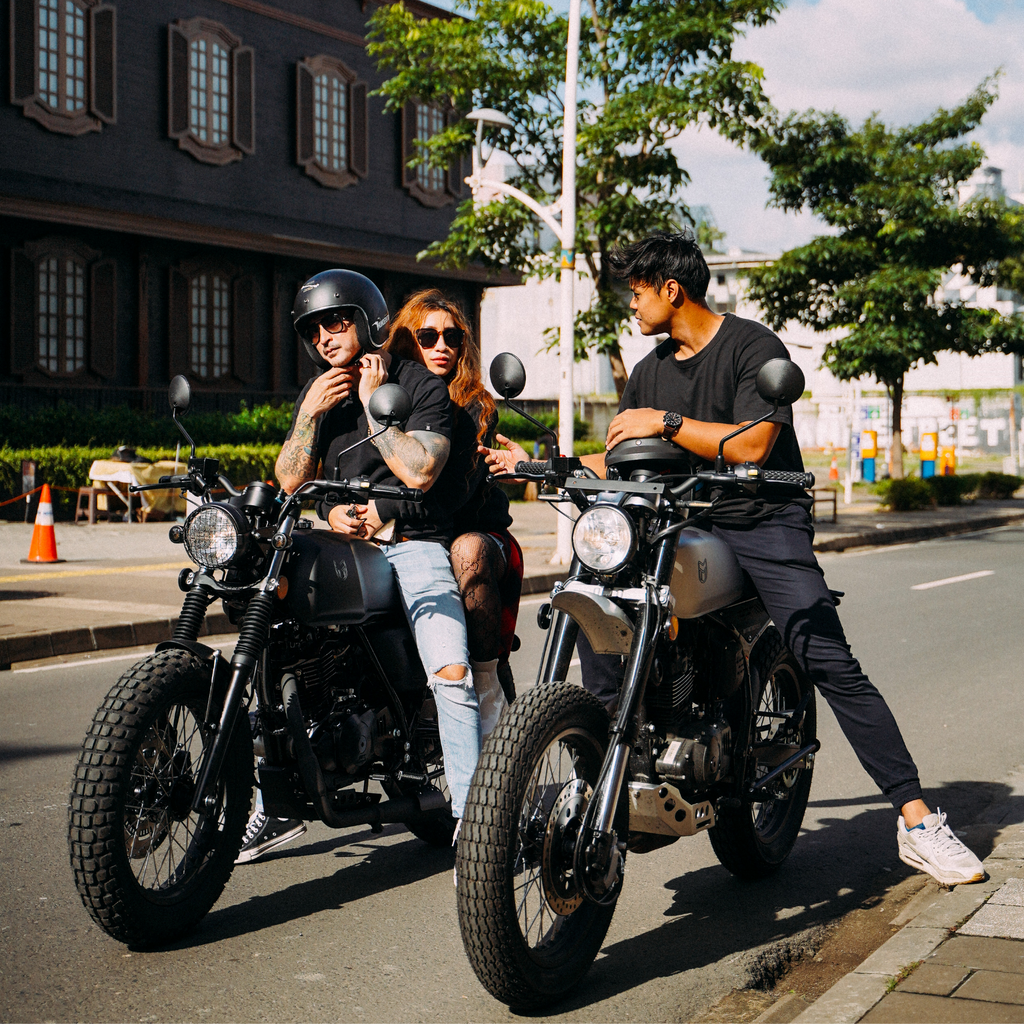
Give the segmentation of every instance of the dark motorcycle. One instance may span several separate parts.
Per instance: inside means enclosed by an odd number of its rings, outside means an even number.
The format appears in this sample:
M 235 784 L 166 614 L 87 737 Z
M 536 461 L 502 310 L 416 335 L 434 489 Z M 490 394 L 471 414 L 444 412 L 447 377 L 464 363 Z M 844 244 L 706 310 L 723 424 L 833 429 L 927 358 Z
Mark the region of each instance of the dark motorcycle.
M 622 888 L 626 858 L 706 831 L 721 863 L 739 878 L 758 879 L 776 870 L 792 850 L 806 809 L 817 743 L 814 688 L 801 672 L 728 545 L 708 531 L 710 515 L 721 498 L 779 483 L 813 486 L 811 474 L 766 471 L 754 464 L 726 467 L 723 438 L 714 470 L 692 470 L 690 454 L 672 442 L 651 438 L 622 442 L 606 455 L 607 480 L 600 480 L 577 459 L 556 455 L 546 463 L 518 463 L 516 475 L 539 475 L 581 510 L 573 529 L 574 558 L 567 581 L 556 586 L 537 618 L 548 634 L 536 686 L 518 697 L 486 741 L 467 803 L 457 851 L 458 909 L 462 938 L 473 969 L 490 994 L 514 1007 L 528 1009 L 559 999 L 581 981 L 602 945 Z M 565 682 L 580 630 L 595 652 L 626 660 L 617 709 L 612 715 L 585 689 Z M 781 358 L 767 363 L 757 377 L 758 392 L 776 408 L 793 403 L 803 391 L 803 375 L 795 364 Z M 491 382 L 509 405 L 526 383 L 521 362 L 506 353 L 491 363 Z
M 316 528 L 300 512 L 308 500 L 363 502 L 373 497 L 420 501 L 420 490 L 338 478 L 310 481 L 289 496 L 260 481 L 238 492 L 219 474 L 217 460 L 196 458 L 194 444 L 178 420 L 191 402 L 188 383 L 178 376 L 169 388 L 173 419 L 192 447 L 186 475 L 163 478 L 155 487 L 181 487 L 203 501 L 170 535 L 196 564 L 178 577 L 185 598 L 173 637 L 122 675 L 96 713 L 74 773 L 69 812 L 69 855 L 78 889 L 91 917 L 112 937 L 138 947 L 166 944 L 190 931 L 218 899 L 231 873 L 249 815 L 254 781 L 254 755 L 262 758 L 258 778 L 267 815 L 321 821 L 334 828 L 401 822 L 426 843 L 449 846 L 454 831 L 434 704 L 388 561 L 375 544 Z M 198 641 L 207 607 L 219 597 L 240 632 L 230 659 Z M 408 394 L 397 385 L 385 384 L 372 395 L 369 413 L 385 427 L 405 422 L 410 410 Z M 216 486 L 227 488 L 226 498 L 211 500 Z

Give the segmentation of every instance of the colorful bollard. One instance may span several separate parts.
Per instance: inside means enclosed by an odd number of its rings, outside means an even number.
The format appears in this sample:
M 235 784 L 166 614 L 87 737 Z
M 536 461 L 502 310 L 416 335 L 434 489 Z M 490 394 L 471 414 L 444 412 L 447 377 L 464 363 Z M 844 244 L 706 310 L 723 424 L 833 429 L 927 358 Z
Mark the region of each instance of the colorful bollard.
M 921 434 L 920 446 L 921 474 L 922 479 L 934 477 L 936 472 L 936 461 L 938 446 L 938 432 L 926 432 Z
M 877 432 L 873 430 L 864 430 L 861 434 L 861 445 L 862 477 L 864 481 L 873 483 L 876 478 Z

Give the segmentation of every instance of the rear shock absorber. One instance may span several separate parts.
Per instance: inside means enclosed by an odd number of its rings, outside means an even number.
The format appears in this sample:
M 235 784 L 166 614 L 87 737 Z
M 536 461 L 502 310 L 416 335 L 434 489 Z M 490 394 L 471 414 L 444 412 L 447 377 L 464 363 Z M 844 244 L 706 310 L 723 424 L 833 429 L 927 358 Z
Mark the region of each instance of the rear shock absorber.
M 207 608 L 214 596 L 212 591 L 203 585 L 189 589 L 184 599 L 183 606 L 173 633 L 173 640 L 184 642 L 195 642 L 199 635 L 204 621 Z

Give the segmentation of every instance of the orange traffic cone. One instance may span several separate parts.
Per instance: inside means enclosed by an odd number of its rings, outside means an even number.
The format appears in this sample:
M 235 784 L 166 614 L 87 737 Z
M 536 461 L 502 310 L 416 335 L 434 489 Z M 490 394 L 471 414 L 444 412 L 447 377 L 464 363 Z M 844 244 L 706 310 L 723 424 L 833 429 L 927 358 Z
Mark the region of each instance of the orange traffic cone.
M 833 455 L 830 466 L 829 473 L 829 481 L 839 481 L 839 474 L 837 462 L 837 457 Z
M 42 484 L 39 503 L 28 557 L 20 561 L 28 563 L 56 563 L 65 561 L 57 556 L 51 493 L 48 484 Z

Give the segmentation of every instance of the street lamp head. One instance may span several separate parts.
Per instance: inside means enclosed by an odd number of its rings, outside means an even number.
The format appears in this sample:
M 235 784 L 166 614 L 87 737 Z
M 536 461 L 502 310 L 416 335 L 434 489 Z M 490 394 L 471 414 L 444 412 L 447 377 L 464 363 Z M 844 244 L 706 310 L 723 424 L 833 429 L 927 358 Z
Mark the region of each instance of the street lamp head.
M 476 121 L 482 124 L 490 124 L 502 127 L 510 127 L 514 124 L 504 113 L 492 108 L 478 108 L 471 111 L 465 116 L 466 120 Z

